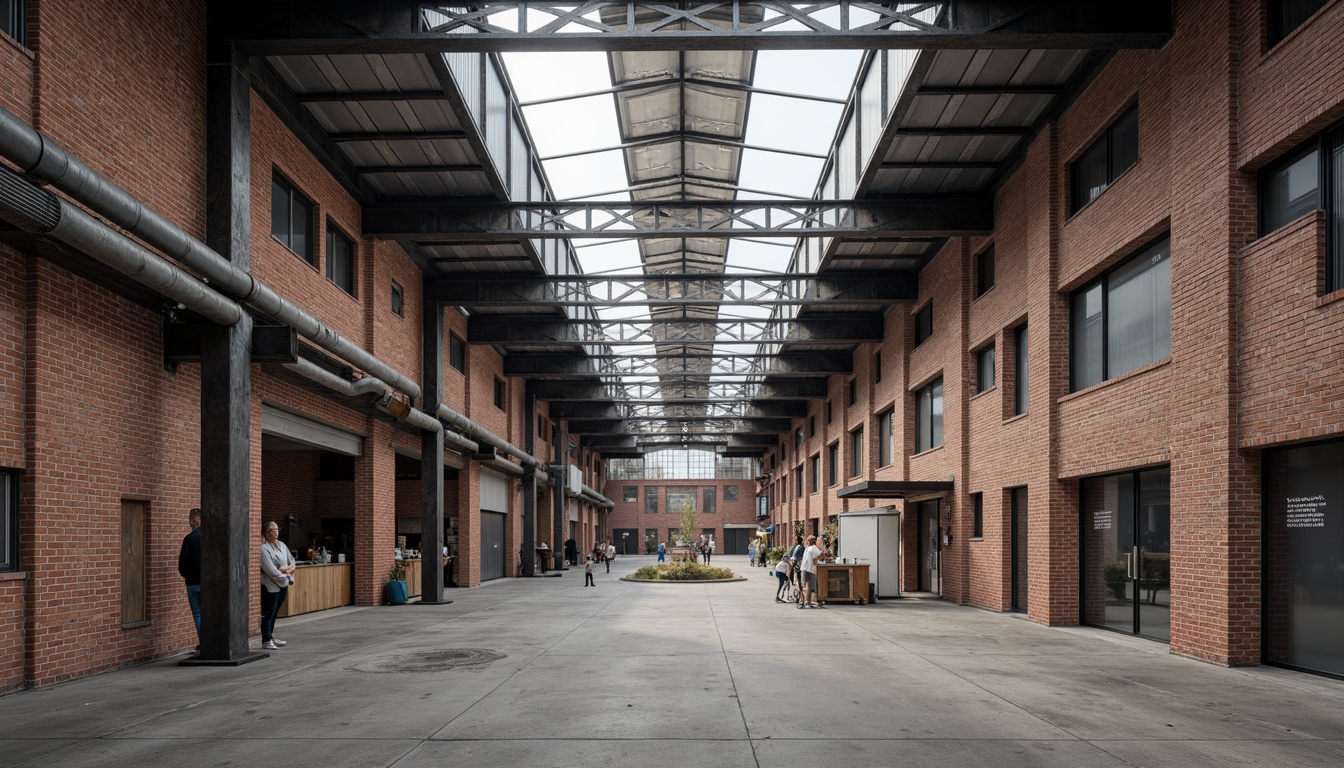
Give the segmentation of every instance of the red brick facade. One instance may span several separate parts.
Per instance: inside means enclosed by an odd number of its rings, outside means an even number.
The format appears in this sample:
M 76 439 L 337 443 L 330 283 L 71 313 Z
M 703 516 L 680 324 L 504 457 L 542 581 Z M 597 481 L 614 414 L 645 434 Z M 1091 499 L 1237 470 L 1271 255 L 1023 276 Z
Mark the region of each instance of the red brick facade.
M 644 553 L 646 530 L 657 529 L 657 541 L 671 545 L 672 531 L 680 528 L 680 510 L 669 511 L 668 489 L 696 489 L 696 509 L 699 513 L 698 533 L 712 529 L 718 553 L 725 553 L 725 527 L 755 530 L 755 480 L 692 479 L 688 480 L 608 480 L 603 489 L 603 494 L 616 503 L 610 514 L 610 530 L 614 532 L 634 530 L 638 532 L 636 540 L 628 543 L 630 554 Z M 646 512 L 646 490 L 649 486 L 657 488 L 657 513 Z M 715 512 L 706 512 L 705 491 L 713 488 Z M 726 500 L 728 486 L 736 489 L 737 500 Z M 634 489 L 635 501 L 627 501 L 627 489 Z M 619 551 L 621 545 L 618 532 L 612 539 Z

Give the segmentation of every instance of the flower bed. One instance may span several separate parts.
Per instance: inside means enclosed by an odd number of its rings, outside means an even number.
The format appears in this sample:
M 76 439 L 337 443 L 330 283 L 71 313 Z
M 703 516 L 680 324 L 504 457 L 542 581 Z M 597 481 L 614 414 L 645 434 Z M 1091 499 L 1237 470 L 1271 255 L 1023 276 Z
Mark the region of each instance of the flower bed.
M 668 565 L 650 565 L 639 568 L 630 578 L 634 580 L 661 581 L 713 581 L 731 579 L 736 578 L 730 568 L 708 566 L 692 562 L 684 562 Z

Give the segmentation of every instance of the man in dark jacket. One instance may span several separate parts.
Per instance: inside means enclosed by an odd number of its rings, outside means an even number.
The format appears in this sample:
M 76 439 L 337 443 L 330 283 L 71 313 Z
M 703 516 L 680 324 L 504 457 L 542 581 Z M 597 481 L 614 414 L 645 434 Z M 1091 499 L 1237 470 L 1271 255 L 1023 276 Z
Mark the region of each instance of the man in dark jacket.
M 183 538 L 178 561 L 178 570 L 185 582 L 187 595 L 199 644 L 201 628 L 201 551 L 200 537 L 201 513 L 199 508 L 192 508 L 189 513 L 189 521 L 192 531 Z

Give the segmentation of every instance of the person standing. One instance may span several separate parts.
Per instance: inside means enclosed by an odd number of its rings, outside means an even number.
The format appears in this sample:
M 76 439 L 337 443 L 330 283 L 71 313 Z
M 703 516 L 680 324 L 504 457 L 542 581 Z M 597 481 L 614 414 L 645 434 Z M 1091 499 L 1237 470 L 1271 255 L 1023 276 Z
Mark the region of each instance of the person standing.
M 822 555 L 822 551 L 816 545 L 816 537 L 810 534 L 806 540 L 807 546 L 803 554 L 801 564 L 803 583 L 799 599 L 798 608 L 801 609 L 807 606 L 814 608 L 820 607 L 817 602 L 817 584 L 816 565 L 817 561 Z
M 611 563 L 616 555 L 616 549 L 610 538 L 609 538 L 605 552 L 606 560 L 606 569 L 607 573 L 610 573 Z
M 712 556 L 715 551 L 715 543 L 713 538 L 710 538 L 706 546 L 705 555 L 705 561 L 706 565 L 710 564 Z
M 263 649 L 272 650 L 285 646 L 288 642 L 274 638 L 274 629 L 279 611 L 286 599 L 288 587 L 293 583 L 293 574 L 296 568 L 294 559 L 286 546 L 278 539 L 279 527 L 276 522 L 265 524 L 264 533 L 265 539 L 261 547 L 261 628 Z
M 568 538 L 563 543 L 563 557 L 568 565 L 578 566 L 577 553 L 577 544 L 576 540 L 572 538 Z
M 178 570 L 183 579 L 199 645 L 201 637 L 201 548 L 200 541 L 201 509 L 194 508 L 189 511 L 188 518 L 191 531 L 183 538 L 178 561 Z
M 657 562 L 661 564 L 665 563 L 665 559 L 666 549 L 664 543 L 659 542 L 657 549 L 658 558 Z
M 591 586 L 595 586 L 593 572 L 594 561 L 592 555 L 587 555 L 585 558 L 585 587 Z
M 802 534 L 795 534 L 795 542 L 789 554 L 789 558 L 793 561 L 792 577 L 796 587 L 801 591 L 801 562 L 805 548 Z
M 756 548 L 757 546 L 756 539 L 752 539 L 749 544 L 747 553 L 749 566 L 754 566 L 756 558 Z

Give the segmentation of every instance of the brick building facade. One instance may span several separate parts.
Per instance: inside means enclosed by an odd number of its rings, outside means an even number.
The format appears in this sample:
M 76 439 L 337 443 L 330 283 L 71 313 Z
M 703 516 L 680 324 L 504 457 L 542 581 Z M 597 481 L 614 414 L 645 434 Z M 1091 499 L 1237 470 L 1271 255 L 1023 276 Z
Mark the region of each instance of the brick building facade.
M 675 543 L 681 522 L 681 511 L 688 502 L 699 515 L 698 534 L 713 539 L 719 554 L 745 554 L 747 538 L 756 532 L 755 480 L 648 480 L 608 480 L 603 493 L 616 504 L 610 513 L 611 537 L 619 553 L 623 547 L 628 554 L 651 552 L 660 542 L 670 546 Z

